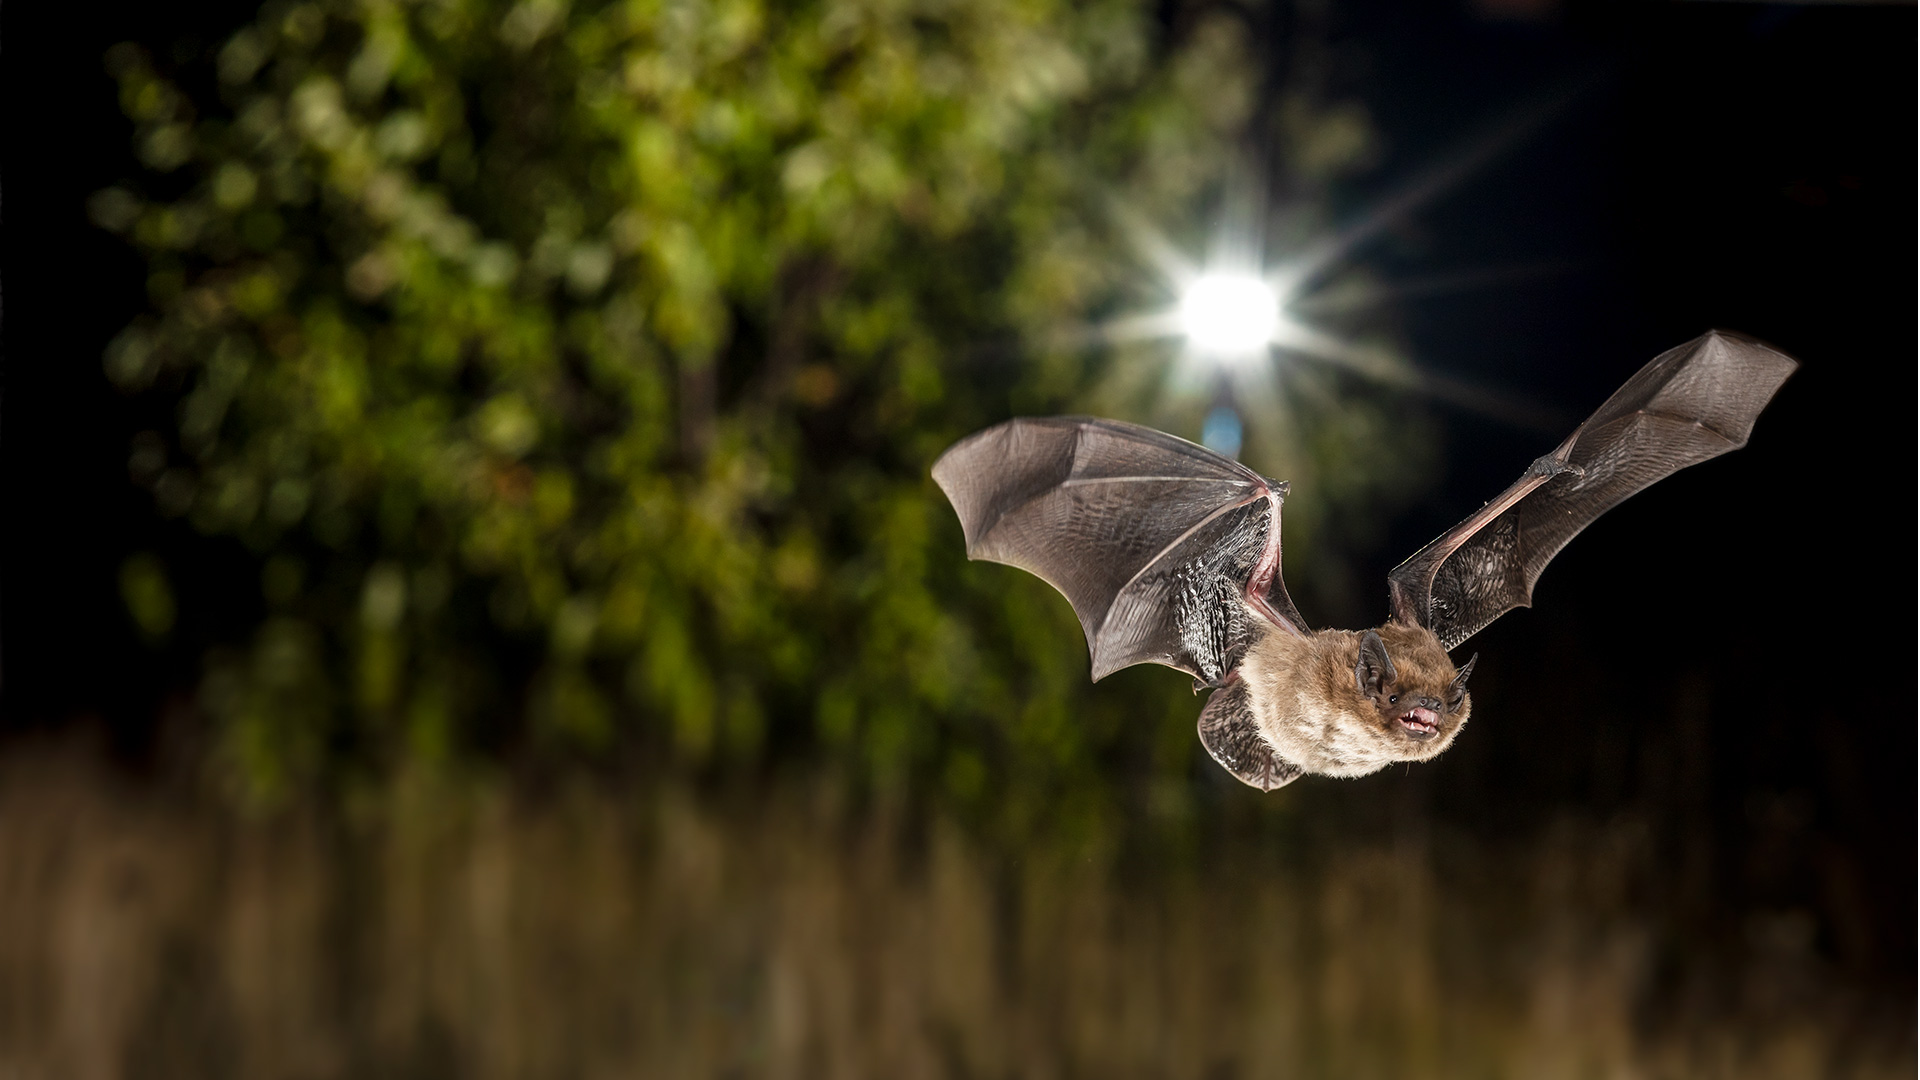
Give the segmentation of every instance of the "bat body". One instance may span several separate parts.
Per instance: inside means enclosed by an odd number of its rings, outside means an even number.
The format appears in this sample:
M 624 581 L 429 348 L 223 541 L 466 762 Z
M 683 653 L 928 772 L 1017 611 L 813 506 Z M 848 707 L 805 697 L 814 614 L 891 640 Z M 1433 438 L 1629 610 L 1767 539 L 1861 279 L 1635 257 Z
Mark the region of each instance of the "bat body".
M 1340 777 L 1361 777 L 1397 761 L 1427 760 L 1447 749 L 1471 713 L 1464 679 L 1430 631 L 1393 623 L 1365 633 L 1324 629 L 1303 639 L 1289 634 L 1269 634 L 1254 642 L 1240 668 L 1243 699 L 1229 685 L 1208 701 L 1214 716 L 1229 726 L 1238 721 L 1241 708 L 1277 761 L 1289 763 L 1301 772 Z M 1357 671 L 1378 672 L 1377 687 Z
M 1281 510 L 1288 487 L 1192 443 L 1140 426 L 1086 417 L 1018 418 L 969 436 L 941 455 L 932 472 L 961 519 L 969 557 L 1016 565 L 1043 578 L 1068 597 L 1088 638 L 1095 680 L 1132 663 L 1158 663 L 1185 671 L 1213 691 L 1199 719 L 1200 739 L 1214 759 L 1248 785 L 1270 791 L 1308 773 L 1340 777 L 1364 776 L 1393 762 L 1431 759 L 1449 747 L 1472 711 L 1466 683 L 1474 661 L 1456 668 L 1448 653 L 1508 610 L 1530 604 L 1533 585 L 1546 565 L 1583 527 L 1625 498 L 1675 471 L 1744 445 L 1756 417 L 1798 364 L 1783 354 L 1743 336 L 1715 330 L 1649 362 L 1553 452 L 1538 459 L 1506 491 L 1409 558 L 1389 575 L 1390 620 L 1370 631 L 1310 630 L 1289 599 L 1280 575 Z

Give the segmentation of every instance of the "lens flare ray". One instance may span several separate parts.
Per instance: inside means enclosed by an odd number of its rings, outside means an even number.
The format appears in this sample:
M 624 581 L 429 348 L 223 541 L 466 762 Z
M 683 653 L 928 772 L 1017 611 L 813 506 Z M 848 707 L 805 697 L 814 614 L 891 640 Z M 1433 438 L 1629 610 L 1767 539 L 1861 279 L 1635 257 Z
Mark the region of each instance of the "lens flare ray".
M 1204 259 L 1192 259 L 1157 226 L 1118 200 L 1109 203 L 1112 218 L 1175 301 L 1169 307 L 1127 314 L 1057 338 L 1054 344 L 1126 343 L 1177 338 L 1184 342 L 1166 376 L 1168 390 L 1181 394 L 1218 393 L 1237 398 L 1240 384 L 1256 372 L 1265 375 L 1265 397 L 1278 399 L 1283 366 L 1270 361 L 1292 357 L 1331 364 L 1387 387 L 1416 394 L 1529 431 L 1556 431 L 1566 420 L 1556 411 L 1519 397 L 1421 368 L 1385 346 L 1349 341 L 1307 321 L 1313 317 L 1358 312 L 1393 302 L 1567 272 L 1575 267 L 1558 263 L 1464 271 L 1398 283 L 1342 283 L 1338 276 L 1364 245 L 1452 191 L 1561 113 L 1585 88 L 1590 80 L 1535 99 L 1432 167 L 1422 171 L 1342 227 L 1308 241 L 1286 258 L 1269 258 L 1266 193 L 1250 167 L 1237 168 L 1226 178 L 1218 222 Z

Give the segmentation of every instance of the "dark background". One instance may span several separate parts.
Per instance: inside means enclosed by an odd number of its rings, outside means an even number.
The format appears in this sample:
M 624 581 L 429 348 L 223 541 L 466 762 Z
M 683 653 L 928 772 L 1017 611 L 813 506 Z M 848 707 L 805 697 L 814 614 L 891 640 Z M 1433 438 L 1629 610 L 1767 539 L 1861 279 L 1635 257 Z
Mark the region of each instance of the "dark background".
M 1347 829 L 1405 829 L 1409 809 L 1438 833 L 1492 838 L 1531 829 L 1556 813 L 1641 814 L 1658 823 L 1677 932 L 1726 936 L 1726 912 L 1796 907 L 1819 912 L 1820 949 L 1856 977 L 1911 992 L 1915 940 L 1914 489 L 1914 14 L 1911 8 L 1693 3 L 1553 6 L 1506 13 L 1446 4 L 1344 3 L 1330 15 L 1346 88 L 1366 101 L 1386 145 L 1381 166 L 1347 195 L 1353 213 L 1533 100 L 1570 93 L 1570 104 L 1471 178 L 1374 242 L 1365 255 L 1389 281 L 1545 265 L 1551 271 L 1403 299 L 1398 312 L 1420 365 L 1582 416 L 1649 357 L 1715 326 L 1763 337 L 1803 361 L 1742 452 L 1686 472 L 1603 519 L 1553 564 L 1531 610 L 1510 615 L 1477 638 L 1475 731 L 1439 763 L 1365 785 L 1326 785 L 1327 819 Z M 7 526 L 0 534 L 4 728 L 13 735 L 82 725 L 106 731 L 129 764 L 149 761 L 166 704 L 193 686 L 202 647 L 254 619 L 256 580 L 237 546 L 158 520 L 125 471 L 130 433 L 171 424 L 162 405 L 120 397 L 101 374 L 102 347 L 145 303 L 137 255 L 86 221 L 86 196 L 136 171 L 102 52 L 117 40 L 214 42 L 250 14 L 250 4 L 201 5 L 184 15 L 145 4 L 9 6 L 5 13 L 4 417 L 0 417 Z M 1391 564 L 1498 490 L 1556 438 L 1444 411 L 1444 484 L 1399 521 L 1362 576 L 1379 581 Z M 180 627 L 165 650 L 141 644 L 123 612 L 115 577 L 125 555 L 146 548 L 165 553 L 183 602 Z
M 1914 520 L 1914 131 L 1911 9 L 1675 4 L 1567 14 L 1544 23 L 1486 23 L 1444 9 L 1375 11 L 1357 22 L 1373 58 L 1366 95 L 1400 162 L 1436 155 L 1466 116 L 1493 116 L 1519 98 L 1585 85 L 1560 117 L 1381 247 L 1382 262 L 1404 277 L 1446 268 L 1562 263 L 1565 272 L 1403 303 L 1416 355 L 1434 369 L 1513 389 L 1579 417 L 1649 357 L 1710 327 L 1740 329 L 1803 361 L 1743 450 L 1658 485 L 1590 528 L 1544 575 L 1531 611 L 1515 612 L 1477 637 L 1475 734 L 1422 780 L 1443 817 L 1477 833 L 1528 828 L 1558 808 L 1645 812 L 1656 820 L 1674 876 L 1670 908 L 1689 933 L 1723 934 L 1722 910 L 1801 905 L 1823 912 L 1827 944 L 1855 971 L 1910 980 L 1913 965 L 1915 728 L 1911 705 Z M 1445 493 L 1399 524 L 1378 572 L 1493 494 L 1555 440 L 1456 415 L 1449 426 Z M 1501 722 L 1526 702 L 1547 725 Z

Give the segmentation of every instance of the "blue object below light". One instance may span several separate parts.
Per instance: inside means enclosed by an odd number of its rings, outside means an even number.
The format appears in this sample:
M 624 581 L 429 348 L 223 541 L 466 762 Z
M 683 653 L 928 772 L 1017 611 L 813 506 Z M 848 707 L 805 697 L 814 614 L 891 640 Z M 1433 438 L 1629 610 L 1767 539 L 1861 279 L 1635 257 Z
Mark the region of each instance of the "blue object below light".
M 1228 457 L 1237 459 L 1242 446 L 1243 430 L 1241 421 L 1236 411 L 1228 406 L 1215 407 L 1207 416 L 1202 427 L 1202 442 L 1207 448 Z

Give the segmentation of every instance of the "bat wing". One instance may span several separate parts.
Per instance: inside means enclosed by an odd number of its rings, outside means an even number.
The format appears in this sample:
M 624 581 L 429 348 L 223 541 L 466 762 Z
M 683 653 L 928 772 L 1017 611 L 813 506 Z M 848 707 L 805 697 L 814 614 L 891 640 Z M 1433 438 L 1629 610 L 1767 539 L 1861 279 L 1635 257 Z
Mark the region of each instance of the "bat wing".
M 1248 601 L 1286 630 L 1305 632 L 1280 579 L 1280 508 L 1287 487 L 1205 448 L 1145 427 L 1095 418 L 1015 418 L 955 443 L 936 463 L 932 473 L 961 518 L 969 557 L 1005 563 L 1031 571 L 1068 598 L 1089 641 L 1094 679 L 1137 663 L 1158 663 L 1186 671 L 1209 685 L 1221 685 L 1255 636 Z
M 1417 552 L 1389 574 L 1390 603 L 1396 620 L 1429 627 L 1450 650 L 1509 610 L 1530 604 L 1532 588 L 1549 561 L 1588 524 L 1633 494 L 1679 470 L 1743 446 L 1759 413 L 1798 365 L 1793 359 L 1750 338 L 1713 330 L 1650 361 L 1552 453 L 1535 461 L 1516 483 L 1482 509 Z

